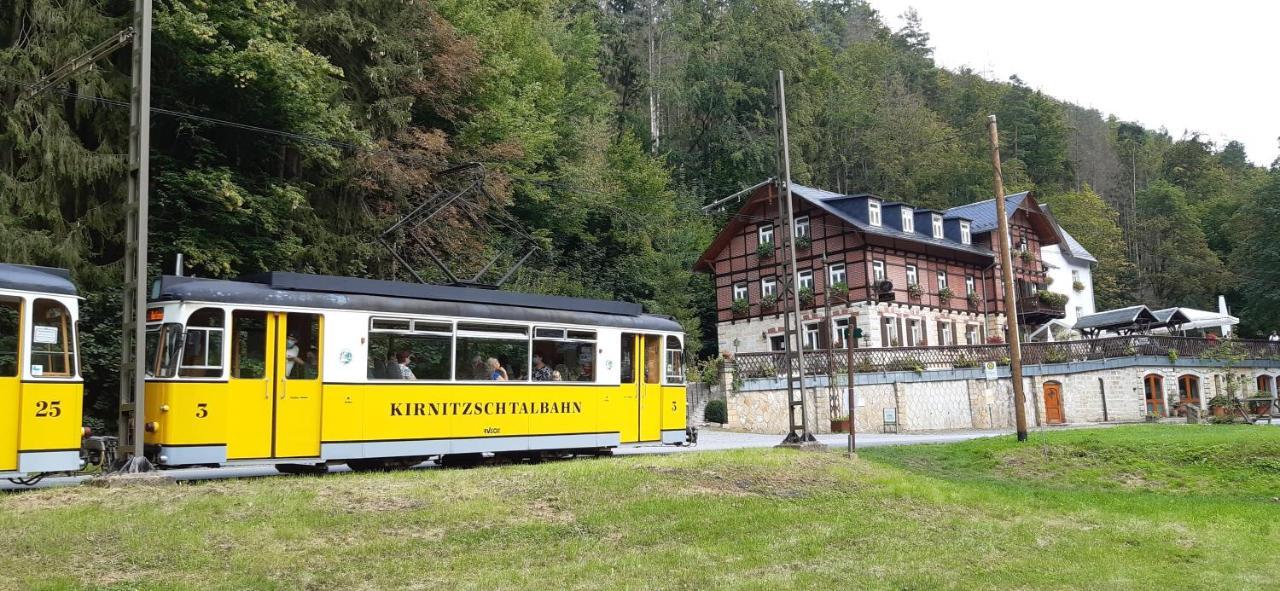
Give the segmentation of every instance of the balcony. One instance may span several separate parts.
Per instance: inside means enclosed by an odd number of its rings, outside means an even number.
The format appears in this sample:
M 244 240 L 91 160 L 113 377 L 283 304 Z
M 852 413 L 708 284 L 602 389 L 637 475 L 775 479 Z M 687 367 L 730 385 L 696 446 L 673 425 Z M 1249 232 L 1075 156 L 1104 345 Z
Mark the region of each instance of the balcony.
M 1051 292 L 1043 291 L 1033 295 L 1019 297 L 1017 305 L 1017 310 L 1020 324 L 1027 325 L 1040 325 L 1054 319 L 1065 318 L 1066 296 Z

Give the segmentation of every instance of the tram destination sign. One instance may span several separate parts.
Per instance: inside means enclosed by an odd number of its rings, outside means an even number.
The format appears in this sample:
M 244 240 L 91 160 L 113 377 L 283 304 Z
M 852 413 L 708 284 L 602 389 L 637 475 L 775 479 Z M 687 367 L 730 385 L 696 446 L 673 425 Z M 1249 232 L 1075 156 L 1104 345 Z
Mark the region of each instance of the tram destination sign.
M 572 401 L 564 402 L 547 402 L 442 402 L 422 403 L 394 402 L 390 403 L 390 416 L 489 416 L 567 414 L 579 414 L 583 411 L 581 402 Z

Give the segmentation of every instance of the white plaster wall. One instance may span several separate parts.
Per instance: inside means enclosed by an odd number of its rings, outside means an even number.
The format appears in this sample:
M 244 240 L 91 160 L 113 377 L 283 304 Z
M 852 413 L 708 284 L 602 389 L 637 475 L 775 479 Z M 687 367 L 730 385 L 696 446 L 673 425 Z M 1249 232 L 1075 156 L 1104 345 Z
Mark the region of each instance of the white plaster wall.
M 1085 261 L 1064 256 L 1059 245 L 1048 245 L 1041 248 L 1041 259 L 1049 268 L 1047 276 L 1053 278 L 1048 290 L 1067 295 L 1066 317 L 1062 320 L 1070 325 L 1074 324 L 1077 318 L 1075 307 L 1080 306 L 1084 315 L 1092 314 L 1096 311 L 1090 265 Z M 1072 270 L 1077 270 L 1084 289 L 1078 292 L 1073 289 Z

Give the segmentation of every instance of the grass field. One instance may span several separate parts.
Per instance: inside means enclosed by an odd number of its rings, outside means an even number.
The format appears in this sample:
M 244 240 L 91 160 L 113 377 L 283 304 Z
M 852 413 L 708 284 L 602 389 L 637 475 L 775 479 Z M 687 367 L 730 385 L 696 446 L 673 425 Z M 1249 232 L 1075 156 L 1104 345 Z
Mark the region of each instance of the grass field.
M 1040 434 L 1021 447 L 1007 438 L 948 445 L 874 449 L 852 463 L 839 454 L 760 450 L 570 461 L 538 465 L 212 482 L 159 488 L 73 488 L 0 495 L 0 589 L 810 589 L 1276 589 L 1280 578 L 1280 427 L 1139 426 Z

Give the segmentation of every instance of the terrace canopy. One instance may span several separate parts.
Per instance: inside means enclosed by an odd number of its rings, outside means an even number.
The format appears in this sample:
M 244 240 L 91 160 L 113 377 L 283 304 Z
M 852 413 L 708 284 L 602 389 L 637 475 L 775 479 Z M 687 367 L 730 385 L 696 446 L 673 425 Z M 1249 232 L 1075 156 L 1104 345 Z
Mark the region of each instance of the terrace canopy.
M 1187 308 L 1171 308 L 1154 312 L 1158 319 L 1162 313 L 1174 311 L 1173 318 L 1166 322 L 1162 322 L 1154 331 L 1168 334 L 1179 333 L 1184 334 L 1191 331 L 1204 331 L 1208 329 L 1219 329 L 1239 324 L 1239 318 L 1219 312 Z M 1173 322 L 1178 316 L 1182 317 L 1182 323 Z M 1222 331 L 1224 335 L 1227 331 Z
M 1157 317 L 1144 305 L 1138 305 L 1105 311 L 1079 317 L 1073 328 L 1087 337 L 1095 337 L 1104 332 L 1112 332 L 1122 335 L 1132 334 L 1136 332 L 1145 332 L 1155 325 L 1159 324 Z

